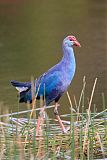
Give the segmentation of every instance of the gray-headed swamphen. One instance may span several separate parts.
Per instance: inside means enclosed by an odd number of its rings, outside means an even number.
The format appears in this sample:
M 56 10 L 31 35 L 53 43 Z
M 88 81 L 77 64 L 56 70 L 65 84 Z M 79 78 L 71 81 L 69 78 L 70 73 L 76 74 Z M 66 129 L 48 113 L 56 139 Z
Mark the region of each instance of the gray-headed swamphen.
M 71 82 L 74 76 L 75 72 L 76 65 L 74 53 L 73 46 L 81 46 L 80 44 L 74 36 L 70 35 L 71 36 L 67 36 L 63 41 L 62 46 L 63 56 L 60 62 L 51 68 L 46 72 L 39 77 L 39 78 L 34 81 L 36 87 L 35 88 L 35 96 L 37 94 L 37 95 L 36 99 L 40 99 L 41 95 L 43 98 L 45 95 L 45 104 L 46 106 L 50 104 L 50 103 L 54 101 L 55 103 L 55 107 L 54 112 L 57 119 L 64 134 L 66 131 L 66 130 L 61 120 L 57 110 L 58 106 L 58 102 L 60 98 L 67 89 Z M 23 102 L 28 103 L 26 102 L 32 103 L 32 95 L 31 82 L 19 82 L 14 80 L 10 83 L 19 91 L 20 95 L 20 99 L 19 102 L 21 103 Z M 37 125 L 36 134 L 37 136 L 39 132 L 40 122 L 40 115 L 39 114 Z M 44 89 L 44 85 L 45 87 L 45 92 Z M 42 113 L 42 110 L 41 111 Z M 38 91 L 38 93 L 37 92 Z

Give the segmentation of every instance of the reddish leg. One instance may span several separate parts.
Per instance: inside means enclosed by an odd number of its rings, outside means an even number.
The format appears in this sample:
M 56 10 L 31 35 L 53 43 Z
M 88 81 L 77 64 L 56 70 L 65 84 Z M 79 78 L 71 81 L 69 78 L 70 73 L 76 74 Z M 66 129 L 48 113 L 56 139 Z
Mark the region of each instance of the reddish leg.
M 42 107 L 38 117 L 36 129 L 36 136 L 40 135 L 39 134 L 40 126 L 42 120 L 43 120 L 45 116 L 44 109 L 45 111 L 45 106 L 43 106 L 43 109 Z
M 55 103 L 55 106 L 54 113 L 58 121 L 63 133 L 66 133 L 67 131 L 65 128 L 65 126 L 63 124 L 58 112 L 58 108 L 59 104 L 57 103 Z

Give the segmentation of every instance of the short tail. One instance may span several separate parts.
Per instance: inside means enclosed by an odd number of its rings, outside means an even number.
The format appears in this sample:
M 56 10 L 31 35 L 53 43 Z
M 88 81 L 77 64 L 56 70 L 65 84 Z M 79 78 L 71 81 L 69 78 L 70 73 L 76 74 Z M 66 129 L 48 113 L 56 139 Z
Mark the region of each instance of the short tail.
M 12 79 L 11 84 L 18 90 L 20 97 L 19 101 L 20 103 L 25 102 L 26 103 L 27 102 L 25 98 L 26 93 L 30 90 L 31 86 L 31 83 L 29 82 L 20 82 L 13 80 Z

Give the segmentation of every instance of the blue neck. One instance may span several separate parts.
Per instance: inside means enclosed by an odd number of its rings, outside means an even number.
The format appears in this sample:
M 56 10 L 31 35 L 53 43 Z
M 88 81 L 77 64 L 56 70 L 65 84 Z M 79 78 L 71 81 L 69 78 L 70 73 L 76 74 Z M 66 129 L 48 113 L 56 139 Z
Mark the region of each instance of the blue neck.
M 76 64 L 75 59 L 73 48 L 68 46 L 63 46 L 62 48 L 63 52 L 63 56 L 61 62 L 62 69 L 64 70 L 66 75 L 69 75 L 66 77 L 69 77 L 69 80 L 73 80 L 72 79 L 75 73 Z
M 63 56 L 61 62 L 67 65 L 70 65 L 75 66 L 76 65 L 75 60 L 74 52 L 72 47 L 64 46 L 62 48 L 63 52 Z

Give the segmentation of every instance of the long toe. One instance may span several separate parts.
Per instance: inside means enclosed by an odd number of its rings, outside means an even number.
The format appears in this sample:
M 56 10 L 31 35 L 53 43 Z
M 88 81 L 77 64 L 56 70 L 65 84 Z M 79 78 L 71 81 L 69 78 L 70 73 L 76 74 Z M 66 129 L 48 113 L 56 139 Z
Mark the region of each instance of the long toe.
M 62 131 L 64 132 L 62 133 L 67 134 L 68 132 L 69 130 L 70 132 L 70 127 L 68 127 Z

